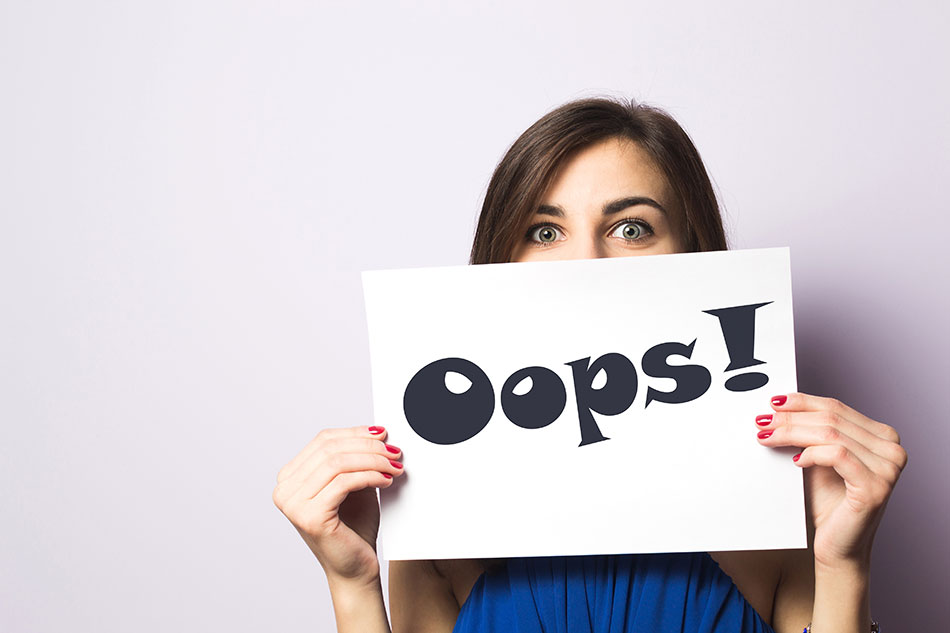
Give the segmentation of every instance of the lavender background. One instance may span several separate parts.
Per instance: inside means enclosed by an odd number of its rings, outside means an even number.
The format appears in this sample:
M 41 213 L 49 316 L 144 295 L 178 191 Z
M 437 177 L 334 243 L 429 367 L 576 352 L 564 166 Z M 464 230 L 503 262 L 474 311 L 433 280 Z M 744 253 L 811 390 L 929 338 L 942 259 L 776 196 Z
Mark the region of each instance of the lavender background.
M 270 499 L 277 471 L 321 428 L 370 422 L 369 367 L 359 270 L 465 263 L 480 201 L 494 165 L 519 133 L 542 114 L 570 98 L 600 94 L 631 96 L 669 109 L 692 135 L 723 198 L 732 247 L 791 246 L 800 386 L 807 392 L 832 395 L 898 428 L 911 457 L 875 541 L 872 609 L 888 630 L 934 630 L 950 621 L 948 465 L 948 205 L 944 189 L 950 177 L 949 5 L 919 1 L 881 7 L 858 2 L 805 2 L 764 8 L 754 3 L 493 2 L 442 10 L 438 2 L 241 2 L 3 2 L 0 6 L 0 328 L 0 629 L 6 631 L 333 630 L 329 596 L 320 566 Z

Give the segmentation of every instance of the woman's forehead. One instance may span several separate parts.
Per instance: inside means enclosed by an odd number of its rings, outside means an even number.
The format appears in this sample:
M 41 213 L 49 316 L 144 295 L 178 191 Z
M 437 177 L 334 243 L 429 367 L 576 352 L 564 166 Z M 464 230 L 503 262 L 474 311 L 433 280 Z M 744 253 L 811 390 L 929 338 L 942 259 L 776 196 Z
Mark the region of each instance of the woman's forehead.
M 601 207 L 603 202 L 621 197 L 642 196 L 655 199 L 667 208 L 672 203 L 670 186 L 666 178 L 645 150 L 636 143 L 626 139 L 610 138 L 577 150 L 560 165 L 554 179 L 542 198 L 541 204 L 560 207 L 569 213 L 588 212 Z

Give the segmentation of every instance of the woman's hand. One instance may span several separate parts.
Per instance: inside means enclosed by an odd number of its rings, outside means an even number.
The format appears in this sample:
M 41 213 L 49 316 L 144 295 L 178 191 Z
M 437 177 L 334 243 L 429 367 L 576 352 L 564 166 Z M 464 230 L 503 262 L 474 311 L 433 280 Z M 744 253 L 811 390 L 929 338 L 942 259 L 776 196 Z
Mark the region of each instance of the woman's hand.
M 375 489 L 389 486 L 402 472 L 399 449 L 385 443 L 387 432 L 381 427 L 358 427 L 322 430 L 303 450 L 279 471 L 273 495 L 274 503 L 293 524 L 323 567 L 331 585 L 353 582 L 368 585 L 378 581 L 380 569 L 375 547 L 379 521 L 379 509 Z
M 868 568 L 872 541 L 887 501 L 907 461 L 907 455 L 894 428 L 869 418 L 837 400 L 800 393 L 772 397 L 773 414 L 758 416 L 759 442 L 769 447 L 792 446 L 804 449 L 792 459 L 804 469 L 806 500 L 815 526 L 814 553 L 816 564 L 825 568 Z

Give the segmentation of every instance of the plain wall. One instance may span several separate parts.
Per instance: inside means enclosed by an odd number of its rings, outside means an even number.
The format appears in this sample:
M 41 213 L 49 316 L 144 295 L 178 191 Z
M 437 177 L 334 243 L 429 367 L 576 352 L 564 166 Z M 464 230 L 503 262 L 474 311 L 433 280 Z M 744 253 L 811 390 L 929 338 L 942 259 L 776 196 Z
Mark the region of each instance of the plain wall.
M 948 464 L 948 206 L 944 188 L 950 180 L 949 6 L 945 3 L 762 3 L 492 2 L 443 8 L 440 2 L 3 2 L 0 7 L 0 625 L 3 631 L 333 630 L 333 616 L 323 571 L 271 498 L 277 472 L 322 428 L 371 422 L 369 363 L 359 270 L 464 264 L 487 179 L 510 143 L 539 116 L 569 99 L 602 94 L 628 96 L 667 108 L 691 134 L 721 194 L 732 248 L 791 246 L 800 387 L 803 391 L 834 396 L 899 430 L 911 458 L 877 534 L 871 608 L 886 630 L 931 631 L 950 622 Z

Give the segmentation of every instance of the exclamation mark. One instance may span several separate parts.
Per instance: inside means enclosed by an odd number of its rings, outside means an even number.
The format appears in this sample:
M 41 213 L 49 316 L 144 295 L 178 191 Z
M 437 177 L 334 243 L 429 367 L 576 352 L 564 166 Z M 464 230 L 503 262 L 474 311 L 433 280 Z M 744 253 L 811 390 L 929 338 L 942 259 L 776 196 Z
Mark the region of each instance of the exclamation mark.
M 730 361 L 725 371 L 729 371 L 751 367 L 766 362 L 754 358 L 755 322 L 755 310 L 773 302 L 769 302 L 702 311 L 719 319 Z M 760 372 L 747 372 L 730 377 L 725 383 L 726 390 L 741 392 L 757 389 L 768 383 L 770 377 Z

